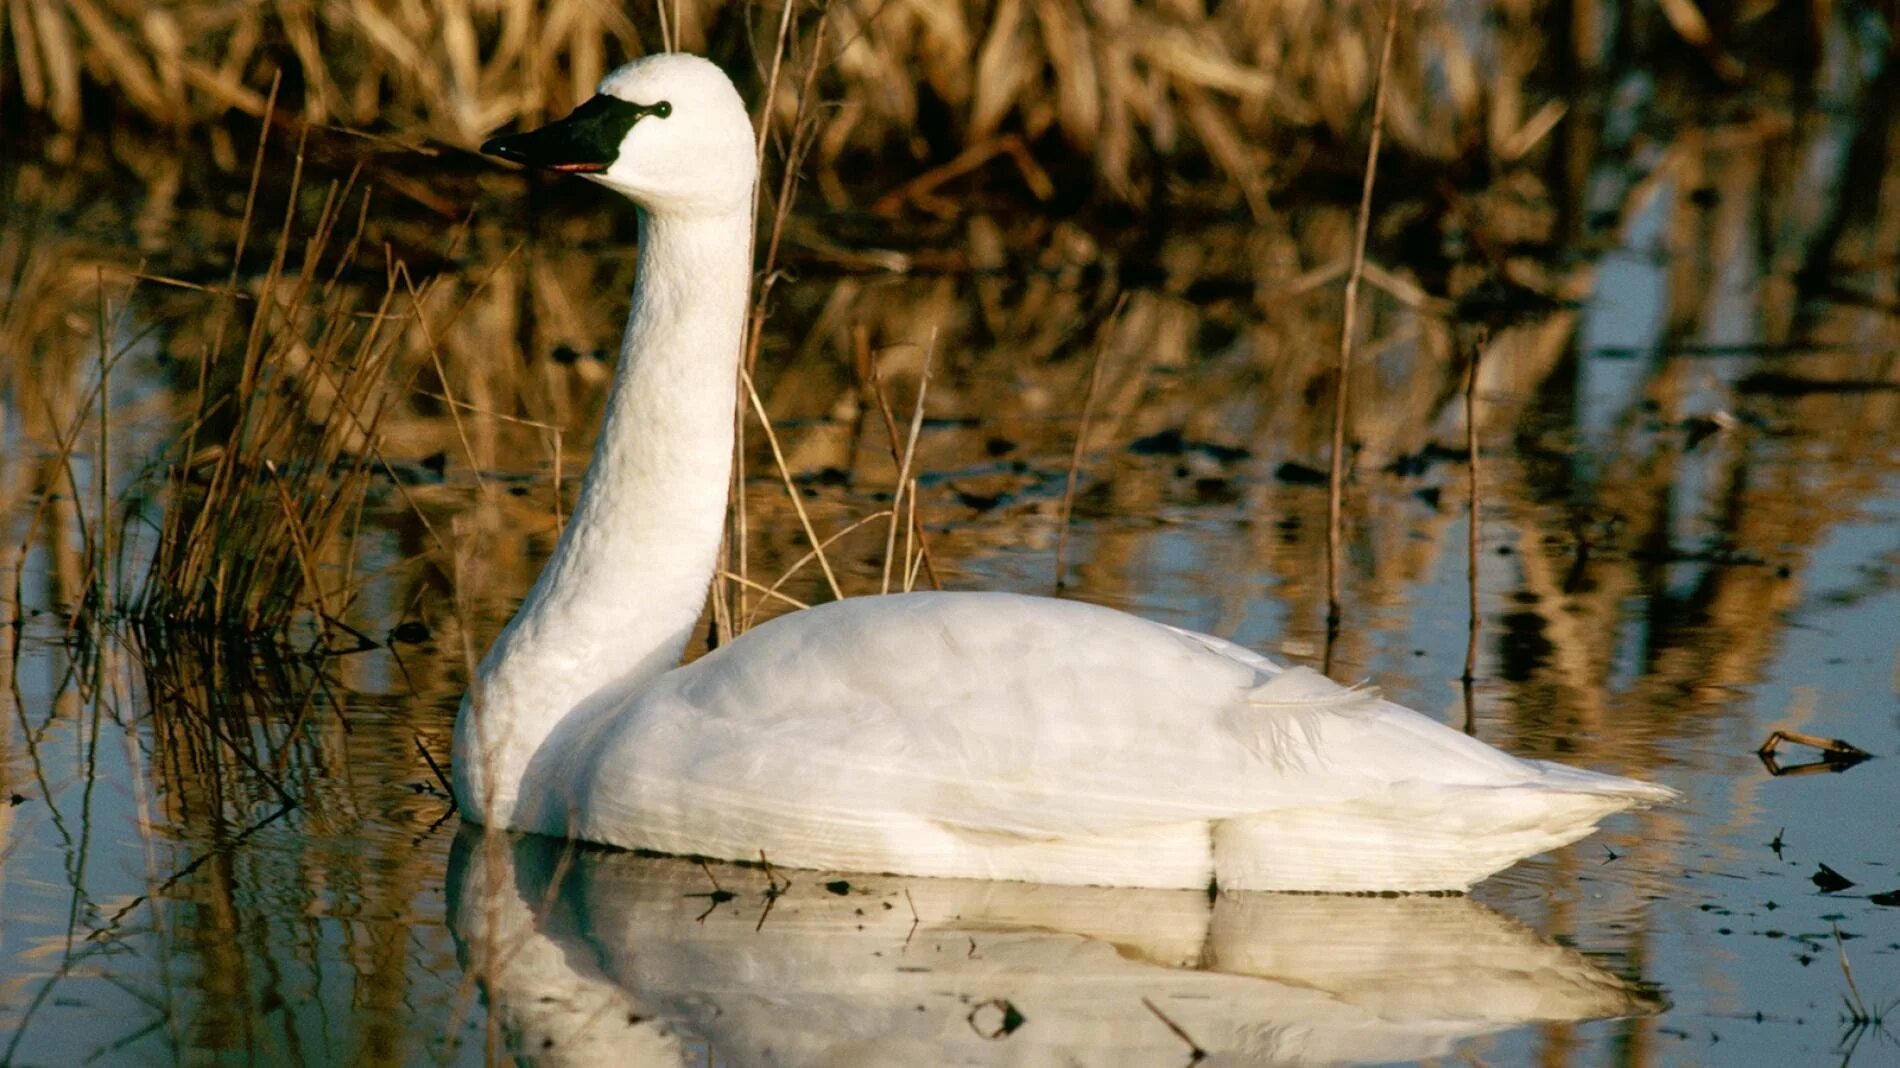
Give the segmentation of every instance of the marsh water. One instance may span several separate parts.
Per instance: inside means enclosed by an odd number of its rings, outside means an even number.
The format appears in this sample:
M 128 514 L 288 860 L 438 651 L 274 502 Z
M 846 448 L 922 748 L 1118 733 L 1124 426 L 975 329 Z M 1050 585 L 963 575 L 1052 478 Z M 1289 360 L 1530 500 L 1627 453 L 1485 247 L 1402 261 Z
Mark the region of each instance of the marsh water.
M 787 472 L 753 421 L 745 447 L 745 574 L 770 586 L 809 549 L 788 483 L 822 538 L 873 516 L 827 551 L 846 595 L 882 587 L 895 460 L 927 362 L 914 509 L 931 557 L 910 581 L 1081 597 L 1331 670 L 1513 752 L 1656 780 L 1683 791 L 1682 805 L 1618 817 L 1577 845 L 1523 862 L 1458 898 L 1339 898 L 1072 890 L 783 871 L 484 840 L 453 816 L 437 777 L 470 664 L 533 580 L 584 467 L 632 273 L 632 211 L 579 181 L 527 180 L 459 152 L 279 126 L 264 146 L 249 251 L 233 265 L 259 129 L 235 125 L 206 150 L 135 132 L 38 142 L 3 159 L 0 575 L 11 577 L 0 754 L 0 1063 L 582 1061 L 689 1063 L 1189 1062 L 1193 1052 L 1313 1063 L 1450 1059 L 1500 1065 L 1892 1063 L 1900 1041 L 1882 1018 L 1900 994 L 1900 338 L 1900 184 L 1891 76 L 1864 69 L 1817 95 L 1703 96 L 1639 76 L 1574 102 L 1546 166 L 1443 192 L 1388 163 L 1356 372 L 1339 636 L 1326 624 L 1326 442 L 1357 172 L 1309 175 L 1250 208 L 1181 178 L 1163 213 L 1032 202 L 1006 160 L 975 172 L 952 207 L 922 194 L 876 215 L 859 209 L 909 176 L 810 190 L 785 229 L 756 368 Z M 241 350 L 245 333 L 304 330 L 269 271 L 276 234 L 294 276 L 333 194 L 343 221 L 321 263 L 333 318 L 373 320 L 397 261 L 434 287 L 392 310 L 394 392 L 338 551 L 317 561 L 331 619 L 267 641 L 138 625 L 142 578 L 178 493 L 164 490 L 210 354 Z M 1522 267 L 1545 295 L 1507 310 L 1444 298 L 1473 243 Z M 1476 347 L 1482 517 L 1470 576 L 1462 378 Z M 1776 728 L 1847 740 L 1875 757 L 1853 765 L 1790 746 L 1766 762 L 1755 751 Z M 802 565 L 781 589 L 805 604 L 832 596 L 819 568 Z M 1461 689 L 1471 583 L 1481 615 L 1475 685 Z M 730 584 L 735 615 L 786 608 Z M 874 364 L 897 418 L 888 432 L 864 370 Z M 1076 490 L 1057 567 L 1072 459 Z M 286 376 L 315 358 L 290 346 Z

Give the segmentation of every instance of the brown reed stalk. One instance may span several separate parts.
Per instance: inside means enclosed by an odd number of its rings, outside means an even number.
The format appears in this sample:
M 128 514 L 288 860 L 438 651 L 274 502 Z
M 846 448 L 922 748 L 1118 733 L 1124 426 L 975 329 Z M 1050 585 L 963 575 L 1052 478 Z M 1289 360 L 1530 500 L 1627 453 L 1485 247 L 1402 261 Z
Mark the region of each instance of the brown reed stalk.
M 896 536 L 901 523 L 900 511 L 907 487 L 914 493 L 914 485 L 910 473 L 924 413 L 930 374 L 930 367 L 936 343 L 936 332 L 933 327 L 920 372 L 909 434 L 899 466 L 893 500 L 891 522 L 888 530 L 880 590 L 882 594 L 889 594 L 892 562 L 896 549 Z
M 264 640 L 280 640 L 293 620 L 307 614 L 328 628 L 338 612 L 322 576 L 328 560 L 353 556 L 353 537 L 372 465 L 386 394 L 385 370 L 396 345 L 383 329 L 408 273 L 400 264 L 389 272 L 381 302 L 362 322 L 351 291 L 318 282 L 318 270 L 342 217 L 343 185 L 331 183 L 294 276 L 287 267 L 295 240 L 300 165 L 293 169 L 292 191 L 241 352 L 226 358 L 220 343 L 204 355 L 197 411 L 166 479 L 169 501 L 153 561 L 138 595 L 137 615 L 150 638 L 181 629 L 212 629 Z M 211 388 L 218 367 L 235 377 L 217 390 Z M 338 590 L 347 597 L 352 584 L 346 571 Z M 210 435 L 214 444 L 201 456 L 199 445 Z
M 446 401 L 446 407 L 478 490 L 484 489 L 486 485 L 481 469 L 482 465 L 476 456 L 460 413 L 461 403 L 456 399 L 441 357 L 436 337 L 429 327 L 426 315 L 422 314 L 421 296 L 405 265 L 398 264 L 397 273 L 402 280 L 409 297 L 411 307 L 416 309 L 415 323 L 422 334 L 431 362 Z M 558 491 L 559 461 L 557 452 L 556 463 L 556 515 L 558 528 L 559 506 Z
M 770 419 L 753 383 L 750 374 L 741 369 L 740 374 L 745 397 L 749 400 L 764 430 L 783 484 L 792 502 L 808 541 L 817 553 L 820 566 L 835 599 L 843 599 L 843 593 L 823 548 L 826 542 L 818 537 L 803 502 L 802 496 L 791 474 Z
M 808 122 L 807 113 L 822 55 L 829 8 L 825 7 L 795 109 L 791 142 L 782 155 L 781 181 L 764 261 L 757 275 L 753 304 L 747 320 L 741 374 L 749 377 L 755 369 L 776 270 L 778 252 L 796 190 L 799 169 L 815 138 L 816 126 Z M 732 515 L 727 543 L 721 550 L 721 565 L 715 579 L 723 583 L 728 554 L 736 549 L 738 576 L 749 578 L 749 530 L 745 470 L 746 436 L 745 405 L 742 398 L 735 413 L 735 451 L 730 499 Z M 796 0 L 786 0 L 775 39 L 773 57 L 756 131 L 753 215 L 757 219 L 764 187 L 765 151 L 773 128 L 772 113 L 783 61 L 790 46 Z M 731 619 L 749 619 L 752 615 L 746 593 L 749 586 L 742 581 L 735 592 L 736 610 L 715 613 L 715 623 L 722 614 Z M 716 590 L 714 595 L 724 602 L 725 595 Z
M 1386 102 L 1385 86 L 1390 69 L 1399 0 L 1388 0 L 1381 49 L 1374 85 L 1373 115 L 1356 224 L 1352 260 L 1346 281 L 1333 410 L 1328 505 L 1327 578 L 1328 600 L 1326 658 L 1328 670 L 1341 619 L 1341 527 L 1345 470 L 1346 427 L 1349 409 L 1349 388 L 1360 281 L 1365 271 L 1365 254 L 1369 231 L 1371 206 L 1384 125 Z
M 673 18 L 669 18 L 667 0 L 654 0 L 654 4 L 661 37 L 662 49 L 670 53 L 677 50 L 674 27 L 678 24 L 677 13 Z
M 869 353 L 868 335 L 861 325 L 854 329 L 854 344 L 859 354 L 866 389 L 870 395 L 868 399 L 876 408 L 886 431 L 890 455 L 894 466 L 902 469 L 902 446 L 891 405 L 883 387 L 881 373 Z M 935 566 L 927 534 L 916 514 L 916 495 L 913 488 L 910 499 L 907 537 L 915 537 L 925 576 L 935 590 L 942 590 L 943 586 Z
M 45 414 L 54 434 L 54 460 L 66 475 L 75 501 L 80 499 L 72 467 L 71 458 L 93 404 L 93 396 L 89 393 L 81 399 L 69 426 L 62 430 L 59 418 L 48 408 Z M 12 599 L 16 614 L 13 624 L 17 626 L 23 621 L 27 602 L 24 596 L 24 574 L 32 542 L 57 498 L 58 494 L 46 493 L 40 495 L 23 533 L 21 544 L 15 554 Z M 16 677 L 20 643 L 15 642 L 11 647 Z
M 1102 362 L 1129 296 L 1125 292 L 1119 295 L 1107 321 L 1103 324 L 1095 346 L 1085 390 L 1082 412 L 1066 476 L 1064 493 L 1059 511 L 1057 547 L 1055 557 L 1056 589 L 1063 589 L 1066 584 L 1066 550 L 1075 492 L 1098 388 Z
M 1471 341 L 1463 394 L 1468 470 L 1468 528 L 1467 545 L 1468 641 L 1461 681 L 1468 687 L 1474 682 L 1481 628 L 1479 570 L 1482 513 L 1481 508 L 1479 439 L 1476 421 L 1476 398 L 1481 357 L 1488 340 L 1488 332 L 1482 327 L 1478 327 Z
M 818 548 L 810 549 L 789 565 L 771 585 L 763 589 L 766 598 L 787 601 L 792 600 L 779 592 L 783 586 L 806 566 L 818 557 Z M 890 515 L 892 510 L 884 509 L 866 515 L 833 533 L 824 540 L 820 548 L 828 549 L 833 544 L 859 529 Z M 753 606 L 753 615 L 742 622 L 741 629 L 749 629 L 763 604 Z M 807 607 L 801 602 L 793 602 L 799 607 Z M 754 582 L 751 588 L 759 588 Z
M 794 608 L 801 609 L 811 607 L 807 604 L 779 591 L 776 586 L 767 586 L 729 571 L 721 572 L 725 578 L 739 583 L 762 594 L 769 600 L 777 600 L 790 605 Z
M 93 566 L 97 583 L 96 605 L 99 617 L 109 619 L 113 610 L 111 576 L 113 557 L 110 508 L 110 384 L 111 364 L 108 325 L 109 317 L 102 269 L 96 269 L 97 312 L 95 326 L 98 344 L 99 387 L 97 401 L 98 453 L 95 474 L 98 485 L 98 547 Z

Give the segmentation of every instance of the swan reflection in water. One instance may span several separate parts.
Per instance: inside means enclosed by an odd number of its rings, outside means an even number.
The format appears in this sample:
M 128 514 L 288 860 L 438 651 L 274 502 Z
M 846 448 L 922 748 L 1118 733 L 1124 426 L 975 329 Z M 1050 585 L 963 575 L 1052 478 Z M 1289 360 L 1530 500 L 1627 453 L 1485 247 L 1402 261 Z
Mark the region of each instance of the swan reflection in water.
M 1656 996 L 1466 897 L 1363 897 L 1122 889 L 796 872 L 638 855 L 531 836 L 517 838 L 464 826 L 450 858 L 449 914 L 464 967 L 477 979 L 509 1052 L 542 1063 L 777 1065 L 1019 1063 L 1187 1063 L 1191 1039 L 1213 1062 L 1315 1064 L 1411 1060 L 1444 1055 L 1465 1039 L 1529 1024 L 1645 1014 L 1660 1008 Z

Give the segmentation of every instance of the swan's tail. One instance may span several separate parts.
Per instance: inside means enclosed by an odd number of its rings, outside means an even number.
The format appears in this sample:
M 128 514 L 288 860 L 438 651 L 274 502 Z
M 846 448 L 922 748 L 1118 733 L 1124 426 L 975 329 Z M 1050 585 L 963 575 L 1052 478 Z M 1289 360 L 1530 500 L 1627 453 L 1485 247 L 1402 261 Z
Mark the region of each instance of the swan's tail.
M 1680 802 L 1683 798 L 1679 792 L 1667 786 L 1540 760 L 1525 760 L 1542 774 L 1535 782 L 1541 788 L 1554 791 L 1571 792 L 1623 799 L 1626 803 L 1620 808 L 1646 808 L 1656 805 Z
M 1342 892 L 1379 891 L 1417 892 L 1462 890 L 1521 859 L 1566 845 L 1592 832 L 1600 820 L 1616 812 L 1676 800 L 1676 792 L 1662 786 L 1539 762 L 1546 775 L 1530 782 L 1498 786 L 1401 784 L 1385 796 L 1331 805 L 1273 811 L 1221 821 L 1214 826 L 1214 865 L 1219 886 L 1233 889 Z

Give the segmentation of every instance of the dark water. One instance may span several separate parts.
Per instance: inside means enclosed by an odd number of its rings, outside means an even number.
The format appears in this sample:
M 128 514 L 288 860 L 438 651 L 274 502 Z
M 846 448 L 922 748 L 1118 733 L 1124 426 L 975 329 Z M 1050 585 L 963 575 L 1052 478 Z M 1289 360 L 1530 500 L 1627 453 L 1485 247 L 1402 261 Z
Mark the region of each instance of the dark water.
M 377 206 L 375 235 L 437 274 L 462 314 L 436 323 L 444 369 L 417 381 L 474 405 L 460 424 L 424 397 L 399 407 L 361 522 L 348 622 L 381 644 L 328 658 L 139 643 L 118 615 L 78 628 L 99 480 L 121 501 L 177 433 L 215 300 L 129 272 L 220 283 L 243 179 L 153 145 L 6 165 L 7 361 L 0 415 L 0 576 L 18 572 L 0 767 L 0 1062 L 472 1061 L 504 1055 L 750 1064 L 1078 1058 L 1185 1063 L 1190 1044 L 1312 1062 L 1458 1057 L 1485 1063 L 1770 1064 L 1892 1060 L 1897 1039 L 1876 1016 L 1900 1000 L 1900 889 L 1900 783 L 1890 766 L 1900 722 L 1900 179 L 1880 83 L 1815 102 L 1742 100 L 1707 109 L 1638 78 L 1558 128 L 1565 150 L 1527 197 L 1553 215 L 1549 245 L 1528 257 L 1561 300 L 1494 331 L 1479 377 L 1484 503 L 1478 584 L 1483 624 L 1471 729 L 1509 751 L 1649 778 L 1683 790 L 1684 805 L 1619 818 L 1574 847 L 1524 862 L 1458 899 L 1232 898 L 1014 887 L 781 873 L 461 838 L 423 749 L 441 761 L 468 664 L 530 582 L 585 455 L 631 268 L 627 210 L 569 186 L 539 187 L 525 253 L 521 185 L 446 159 L 440 197 L 478 220 L 454 250 L 400 193 Z M 938 361 L 919 450 L 920 512 L 947 586 L 1052 592 L 1060 501 L 1098 330 L 1119 292 L 1132 294 L 1105 352 L 1069 541 L 1066 591 L 1311 664 L 1324 656 L 1325 413 L 1340 287 L 1301 280 L 1342 260 L 1350 209 L 1296 192 L 1259 227 L 1193 204 L 1168 233 L 994 209 L 947 226 L 894 230 L 815 210 L 794 224 L 759 375 L 813 523 L 832 532 L 887 505 L 895 470 L 850 371 L 861 327 L 905 413 L 928 338 Z M 1373 678 L 1395 699 L 1463 726 L 1467 527 L 1457 346 L 1438 309 L 1396 284 L 1374 293 L 1360 377 L 1338 678 Z M 749 568 L 770 582 L 806 549 L 756 430 L 748 452 Z M 1774 776 L 1753 751 L 1776 727 L 1847 739 L 1879 758 L 1844 771 Z M 871 524 L 832 555 L 848 593 L 876 588 L 884 527 Z M 115 350 L 106 466 L 86 407 L 103 317 Z M 372 180 L 416 161 L 331 145 L 312 155 L 317 182 L 367 152 Z M 124 498 L 132 573 L 165 501 Z M 1400 281 L 1428 276 L 1389 232 L 1373 245 Z M 266 171 L 265 211 L 280 211 L 288 192 L 282 156 Z M 807 602 L 827 595 L 809 568 L 785 587 Z M 1810 878 L 1823 863 L 1854 883 L 1827 893 Z M 557 465 L 547 433 L 495 411 L 564 427 Z M 57 443 L 79 425 L 70 469 Z

